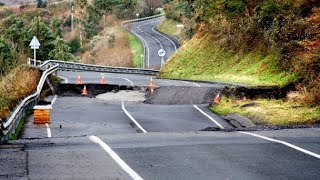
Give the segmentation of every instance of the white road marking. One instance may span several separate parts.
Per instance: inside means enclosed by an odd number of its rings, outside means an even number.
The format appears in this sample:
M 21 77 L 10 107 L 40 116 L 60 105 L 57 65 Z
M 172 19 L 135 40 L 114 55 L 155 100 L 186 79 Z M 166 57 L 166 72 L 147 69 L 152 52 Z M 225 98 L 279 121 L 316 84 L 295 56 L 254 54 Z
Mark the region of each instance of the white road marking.
M 133 82 L 126 78 L 121 78 L 127 81 L 132 85 L 130 86 L 134 86 Z
M 137 36 L 140 40 L 142 40 L 145 45 L 146 49 L 147 59 L 147 67 L 151 66 L 150 65 L 150 59 L 149 61 L 150 57 L 150 54 L 149 47 L 146 41 L 141 36 L 134 32 L 130 30 L 130 32 L 131 32 Z M 139 27 L 142 25 L 140 25 L 136 28 L 140 31 L 142 32 L 144 31 L 141 31 Z M 143 68 L 147 68 L 145 66 L 145 62 L 143 62 Z M 128 30 L 130 29 L 126 27 L 130 24 L 128 24 L 125 26 Z
M 122 101 L 122 109 L 125 113 L 134 123 L 143 133 L 147 133 L 147 131 L 136 121 L 126 109 L 124 105 L 124 101 Z
M 155 25 L 152 29 L 152 31 L 161 36 L 170 41 L 174 46 L 175 52 L 177 49 L 177 48 L 174 42 L 169 38 L 163 35 L 155 30 L 154 31 Z
M 196 83 L 191 83 L 194 85 L 198 87 L 202 87 L 200 85 Z M 190 82 L 186 81 L 180 81 L 188 84 L 190 84 Z
M 134 83 L 130 80 L 127 78 L 118 77 L 114 77 L 110 75 L 110 76 L 107 77 L 110 78 L 121 79 L 125 80 L 131 84 L 131 86 L 134 86 Z M 106 77 L 105 74 L 102 73 L 99 75 L 104 76 Z
M 50 127 L 48 123 L 45 124 L 45 125 L 47 128 L 47 134 L 48 138 L 51 138 L 52 137 Z
M 110 146 L 109 146 L 105 143 L 99 138 L 95 136 L 90 136 L 89 139 L 100 146 L 103 149 L 109 154 L 112 158 L 123 170 L 127 172 L 130 177 L 135 180 L 143 180 L 143 178 L 138 175 L 134 170 L 130 168 L 128 164 L 127 164 L 112 150 Z
M 200 85 L 196 83 L 191 83 L 198 87 L 202 87 Z
M 68 79 L 64 77 L 60 76 L 57 76 L 60 78 L 64 80 L 67 85 L 68 83 Z
M 51 106 L 54 104 L 57 99 L 57 95 L 56 94 L 51 102 Z
M 213 118 L 203 111 L 196 105 L 193 105 L 195 109 L 196 109 L 201 113 L 211 120 L 213 122 L 219 127 L 221 128 L 219 129 L 224 129 L 224 127 L 218 122 Z
M 245 134 L 253 136 L 264 139 L 270 141 L 282 144 L 289 147 L 297 150 L 304 153 L 317 158 L 320 159 L 320 155 L 310 151 L 294 145 L 284 141 L 274 139 L 264 136 L 252 133 L 246 132 L 239 132 L 237 133 Z

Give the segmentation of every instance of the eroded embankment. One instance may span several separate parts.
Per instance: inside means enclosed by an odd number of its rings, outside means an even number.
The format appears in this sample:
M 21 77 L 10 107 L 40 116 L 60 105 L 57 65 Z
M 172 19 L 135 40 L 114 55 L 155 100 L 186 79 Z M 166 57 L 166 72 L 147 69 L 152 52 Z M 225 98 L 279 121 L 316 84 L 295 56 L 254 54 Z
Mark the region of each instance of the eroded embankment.
M 282 88 L 276 87 L 231 87 L 227 86 L 213 87 L 198 87 L 176 86 L 164 86 L 155 88 L 153 93 L 150 93 L 149 87 L 141 86 L 111 85 L 113 84 L 86 84 L 82 85 L 72 84 L 58 84 L 55 88 L 55 93 L 62 96 L 81 96 L 85 85 L 88 93 L 87 97 L 95 97 L 100 94 L 111 93 L 118 93 L 120 90 L 123 96 L 127 92 L 127 97 L 131 96 L 129 91 L 137 91 L 145 94 L 145 99 L 144 103 L 151 104 L 166 104 L 170 105 L 179 104 L 207 104 L 212 103 L 215 96 L 219 93 L 223 96 L 223 95 L 230 96 L 243 97 L 251 99 L 258 98 L 281 98 L 285 97 L 287 93 L 291 88 L 291 86 L 287 86 Z M 111 100 L 117 101 L 121 101 L 127 99 L 120 96 L 117 100 L 117 96 L 113 96 Z

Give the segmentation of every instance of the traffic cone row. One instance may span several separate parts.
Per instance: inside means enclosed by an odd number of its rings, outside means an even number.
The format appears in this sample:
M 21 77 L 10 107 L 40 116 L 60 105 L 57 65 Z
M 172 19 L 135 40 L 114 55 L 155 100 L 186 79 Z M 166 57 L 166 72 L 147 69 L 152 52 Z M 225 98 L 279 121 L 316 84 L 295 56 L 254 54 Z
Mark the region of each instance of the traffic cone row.
M 76 84 L 83 84 L 83 80 L 82 82 L 81 77 L 79 74 L 76 81 Z M 103 76 L 102 75 L 100 82 L 100 84 L 106 84 L 106 78 Z

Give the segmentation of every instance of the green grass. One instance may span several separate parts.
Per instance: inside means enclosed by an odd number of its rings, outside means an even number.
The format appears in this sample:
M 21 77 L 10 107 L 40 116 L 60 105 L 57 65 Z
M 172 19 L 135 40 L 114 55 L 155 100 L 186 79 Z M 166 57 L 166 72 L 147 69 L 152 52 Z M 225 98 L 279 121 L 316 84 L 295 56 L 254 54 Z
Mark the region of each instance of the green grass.
M 30 112 L 27 112 L 25 116 L 19 120 L 19 122 L 14 134 L 10 136 L 9 140 L 17 140 L 19 137 L 21 133 L 21 131 L 24 125 L 25 120 L 29 117 L 32 111 L 28 111 Z
M 220 115 L 225 115 L 231 113 L 235 113 L 243 115 L 251 119 L 254 123 L 258 124 L 279 125 L 294 125 L 307 124 L 311 125 L 320 122 L 320 106 L 309 107 L 299 103 L 295 102 L 279 100 L 269 99 L 245 100 L 238 100 L 230 98 L 223 97 L 220 104 L 212 107 L 211 108 L 214 112 Z M 254 102 L 258 105 L 250 107 L 240 107 L 245 104 L 246 104 Z
M 178 22 L 170 19 L 166 19 L 163 21 L 158 25 L 156 29 L 159 31 L 169 35 L 177 37 L 178 40 L 181 45 L 182 43 L 182 42 L 186 40 L 182 33 L 181 32 L 177 27 Z
M 297 75 L 292 73 L 280 70 L 276 65 L 277 55 L 276 53 L 271 53 L 264 55 L 256 50 L 246 54 L 240 53 L 232 53 L 221 49 L 208 35 L 200 38 L 194 38 L 177 51 L 178 52 L 173 55 L 165 65 L 160 74 L 160 78 L 173 78 L 199 80 L 207 80 L 229 82 L 240 83 L 254 85 L 284 85 L 296 79 Z
M 129 43 L 132 50 L 133 56 L 133 63 L 134 67 L 139 68 L 143 67 L 142 66 L 141 57 L 142 54 L 143 56 L 143 46 L 139 39 L 135 36 L 131 34 L 129 36 Z

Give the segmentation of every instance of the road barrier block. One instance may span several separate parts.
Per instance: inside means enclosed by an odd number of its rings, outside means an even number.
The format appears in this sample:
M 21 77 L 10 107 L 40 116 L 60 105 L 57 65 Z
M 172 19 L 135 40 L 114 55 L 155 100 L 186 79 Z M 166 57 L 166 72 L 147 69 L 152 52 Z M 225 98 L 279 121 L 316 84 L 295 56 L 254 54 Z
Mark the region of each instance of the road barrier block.
M 41 124 L 50 123 L 50 112 L 52 108 L 52 106 L 50 105 L 47 105 L 43 106 L 35 106 L 34 109 L 34 124 Z

